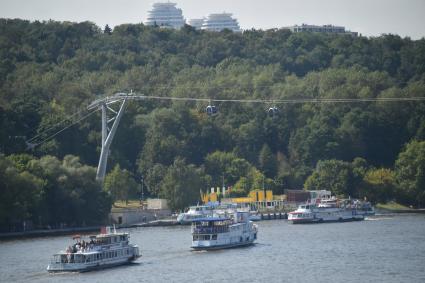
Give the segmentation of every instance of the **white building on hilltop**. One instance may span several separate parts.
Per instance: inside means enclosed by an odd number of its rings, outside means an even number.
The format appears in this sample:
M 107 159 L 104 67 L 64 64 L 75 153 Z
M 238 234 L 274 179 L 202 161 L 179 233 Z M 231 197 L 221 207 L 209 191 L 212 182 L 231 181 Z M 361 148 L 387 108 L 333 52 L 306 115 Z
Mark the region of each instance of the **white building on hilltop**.
M 165 3 L 160 2 L 152 4 L 152 10 L 148 11 L 148 16 L 144 23 L 145 25 L 149 25 L 151 26 L 156 25 L 162 27 L 166 27 L 170 28 L 179 29 L 184 26 L 185 20 L 182 14 L 182 10 L 176 7 L 176 3 L 165 2 Z
M 237 20 L 231 17 L 233 15 L 230 13 L 221 13 L 217 14 L 211 14 L 205 19 L 204 20 L 201 28 L 202 30 L 215 31 L 220 31 L 224 29 L 228 29 L 235 32 L 241 32 L 241 30 L 237 21 Z
M 313 25 L 303 24 L 301 25 L 296 25 L 288 27 L 287 28 L 293 32 L 295 33 L 300 32 L 311 32 L 324 33 L 345 34 L 350 34 L 357 37 L 358 33 L 356 32 L 351 32 L 347 30 L 345 30 L 345 27 L 341 26 L 325 25 L 321 26 Z
M 198 30 L 200 30 L 202 27 L 204 20 L 204 18 L 200 19 L 191 19 L 188 21 L 188 25 L 189 25 Z

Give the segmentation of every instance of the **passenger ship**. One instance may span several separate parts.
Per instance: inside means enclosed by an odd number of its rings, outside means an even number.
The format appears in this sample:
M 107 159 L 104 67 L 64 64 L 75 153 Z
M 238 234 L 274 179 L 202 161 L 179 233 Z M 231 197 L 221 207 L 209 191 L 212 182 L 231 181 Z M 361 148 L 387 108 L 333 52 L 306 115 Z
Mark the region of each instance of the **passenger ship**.
M 188 212 L 180 213 L 177 217 L 177 222 L 183 225 L 187 224 L 191 224 L 194 220 L 201 219 L 209 217 L 218 217 L 225 218 L 230 215 L 234 215 L 235 211 L 245 211 L 249 212 L 249 220 L 253 221 L 257 221 L 261 220 L 261 215 L 256 211 L 250 211 L 248 207 L 241 208 L 235 203 L 224 203 L 220 204 L 216 204 L 202 205 L 193 206 L 189 207 Z
M 288 213 L 288 221 L 294 224 L 303 223 L 312 223 L 331 222 L 335 222 L 340 221 L 340 222 L 364 220 L 364 213 L 358 212 L 357 209 L 348 205 L 339 204 L 335 198 L 330 199 L 323 199 L 319 201 L 318 205 L 313 203 L 309 203 L 301 205 L 294 211 Z
M 191 248 L 195 250 L 208 250 L 230 248 L 249 245 L 253 244 L 257 238 L 258 228 L 256 224 L 249 220 L 249 212 L 235 212 L 232 218 L 211 217 L 207 218 L 197 219 L 192 222 L 192 244 Z
M 54 255 L 52 260 L 47 269 L 48 272 L 82 272 L 125 264 L 133 261 L 140 257 L 138 245 L 129 244 L 129 233 L 117 233 L 114 227 L 113 231 L 108 227 L 104 233 L 96 236 L 90 236 L 90 242 L 81 241 L 81 236 L 76 236 L 73 238 L 77 241 L 73 245 L 68 247 L 66 251 L 62 251 Z

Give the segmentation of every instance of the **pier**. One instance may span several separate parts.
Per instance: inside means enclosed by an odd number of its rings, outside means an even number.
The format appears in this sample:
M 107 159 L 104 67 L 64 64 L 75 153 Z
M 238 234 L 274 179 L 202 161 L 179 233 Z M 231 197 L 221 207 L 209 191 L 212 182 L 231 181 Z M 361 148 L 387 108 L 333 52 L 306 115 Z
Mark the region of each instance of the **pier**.
M 268 220 L 283 219 L 287 219 L 288 217 L 287 213 L 285 212 L 277 212 L 273 213 L 260 213 L 261 217 L 261 220 Z

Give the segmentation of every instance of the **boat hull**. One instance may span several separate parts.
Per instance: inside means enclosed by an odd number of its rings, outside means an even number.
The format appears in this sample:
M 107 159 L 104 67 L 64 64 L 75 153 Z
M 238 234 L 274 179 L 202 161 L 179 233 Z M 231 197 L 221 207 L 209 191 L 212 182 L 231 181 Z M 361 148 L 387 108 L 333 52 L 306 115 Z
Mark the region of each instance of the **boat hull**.
M 338 218 L 322 218 L 302 219 L 288 219 L 288 223 L 289 222 L 293 224 L 305 224 L 324 223 L 344 222 L 346 222 L 359 221 L 364 220 L 364 216 L 360 215 L 357 215 L 352 217 L 346 218 L 342 217 Z
M 60 264 L 54 263 L 48 265 L 47 270 L 49 273 L 70 272 L 86 272 L 103 269 L 110 268 L 123 265 L 130 264 L 139 257 L 129 257 L 131 258 L 126 258 L 120 259 L 112 262 L 108 262 L 100 263 L 102 262 L 87 264 L 83 263 L 79 264 L 71 263 L 66 263 Z
M 191 248 L 196 251 L 207 250 L 212 250 L 227 249 L 243 247 L 253 245 L 255 244 L 254 241 L 250 241 L 250 242 L 237 243 L 233 244 L 220 245 L 202 246 L 192 246 Z

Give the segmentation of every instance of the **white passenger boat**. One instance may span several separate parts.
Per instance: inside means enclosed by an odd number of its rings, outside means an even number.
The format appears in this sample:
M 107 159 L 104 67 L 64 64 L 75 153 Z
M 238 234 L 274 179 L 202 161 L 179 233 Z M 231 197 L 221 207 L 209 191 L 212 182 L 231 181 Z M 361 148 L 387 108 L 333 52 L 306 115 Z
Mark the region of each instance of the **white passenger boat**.
M 62 251 L 54 255 L 52 260 L 47 268 L 47 272 L 82 272 L 125 264 L 133 261 L 140 257 L 138 245 L 129 244 L 129 233 L 117 233 L 115 230 L 107 229 L 106 233 L 95 236 L 91 236 L 89 242 L 85 242 L 80 236 L 73 237 L 76 241 L 73 245 L 68 247 L 66 251 Z
M 191 206 L 185 213 L 180 213 L 177 217 L 177 222 L 180 224 L 191 224 L 194 220 L 201 219 L 208 217 L 219 217 L 224 218 L 228 217 L 233 216 L 235 212 L 240 211 L 245 211 L 249 212 L 249 220 L 254 221 L 261 221 L 261 214 L 256 211 L 249 211 L 249 207 L 247 208 L 242 208 L 238 207 L 236 203 L 223 203 L 225 204 L 207 205 L 203 205 Z
M 364 202 L 366 201 L 360 202 L 362 201 L 355 201 L 354 204 L 358 214 L 362 214 L 365 216 L 371 216 L 375 215 L 375 211 L 373 206 L 372 206 L 370 202 Z
M 197 250 L 208 250 L 228 248 L 250 245 L 257 239 L 258 229 L 257 225 L 249 220 L 249 212 L 235 212 L 233 217 L 231 218 L 212 217 L 194 220 L 192 223 L 192 249 Z
M 212 206 L 202 205 L 204 206 L 196 205 L 198 206 L 193 206 L 189 207 L 188 211 L 183 213 L 180 213 L 177 218 L 177 221 L 181 224 L 190 224 L 194 220 L 213 216 L 213 214 L 214 210 Z
M 364 213 L 358 213 L 356 209 L 351 207 L 345 206 L 340 206 L 336 199 L 327 199 L 325 200 L 321 200 L 318 205 L 310 203 L 301 205 L 294 211 L 288 213 L 288 221 L 294 224 L 303 223 L 313 223 L 330 222 L 334 222 L 341 221 L 339 222 L 353 221 L 364 220 Z

